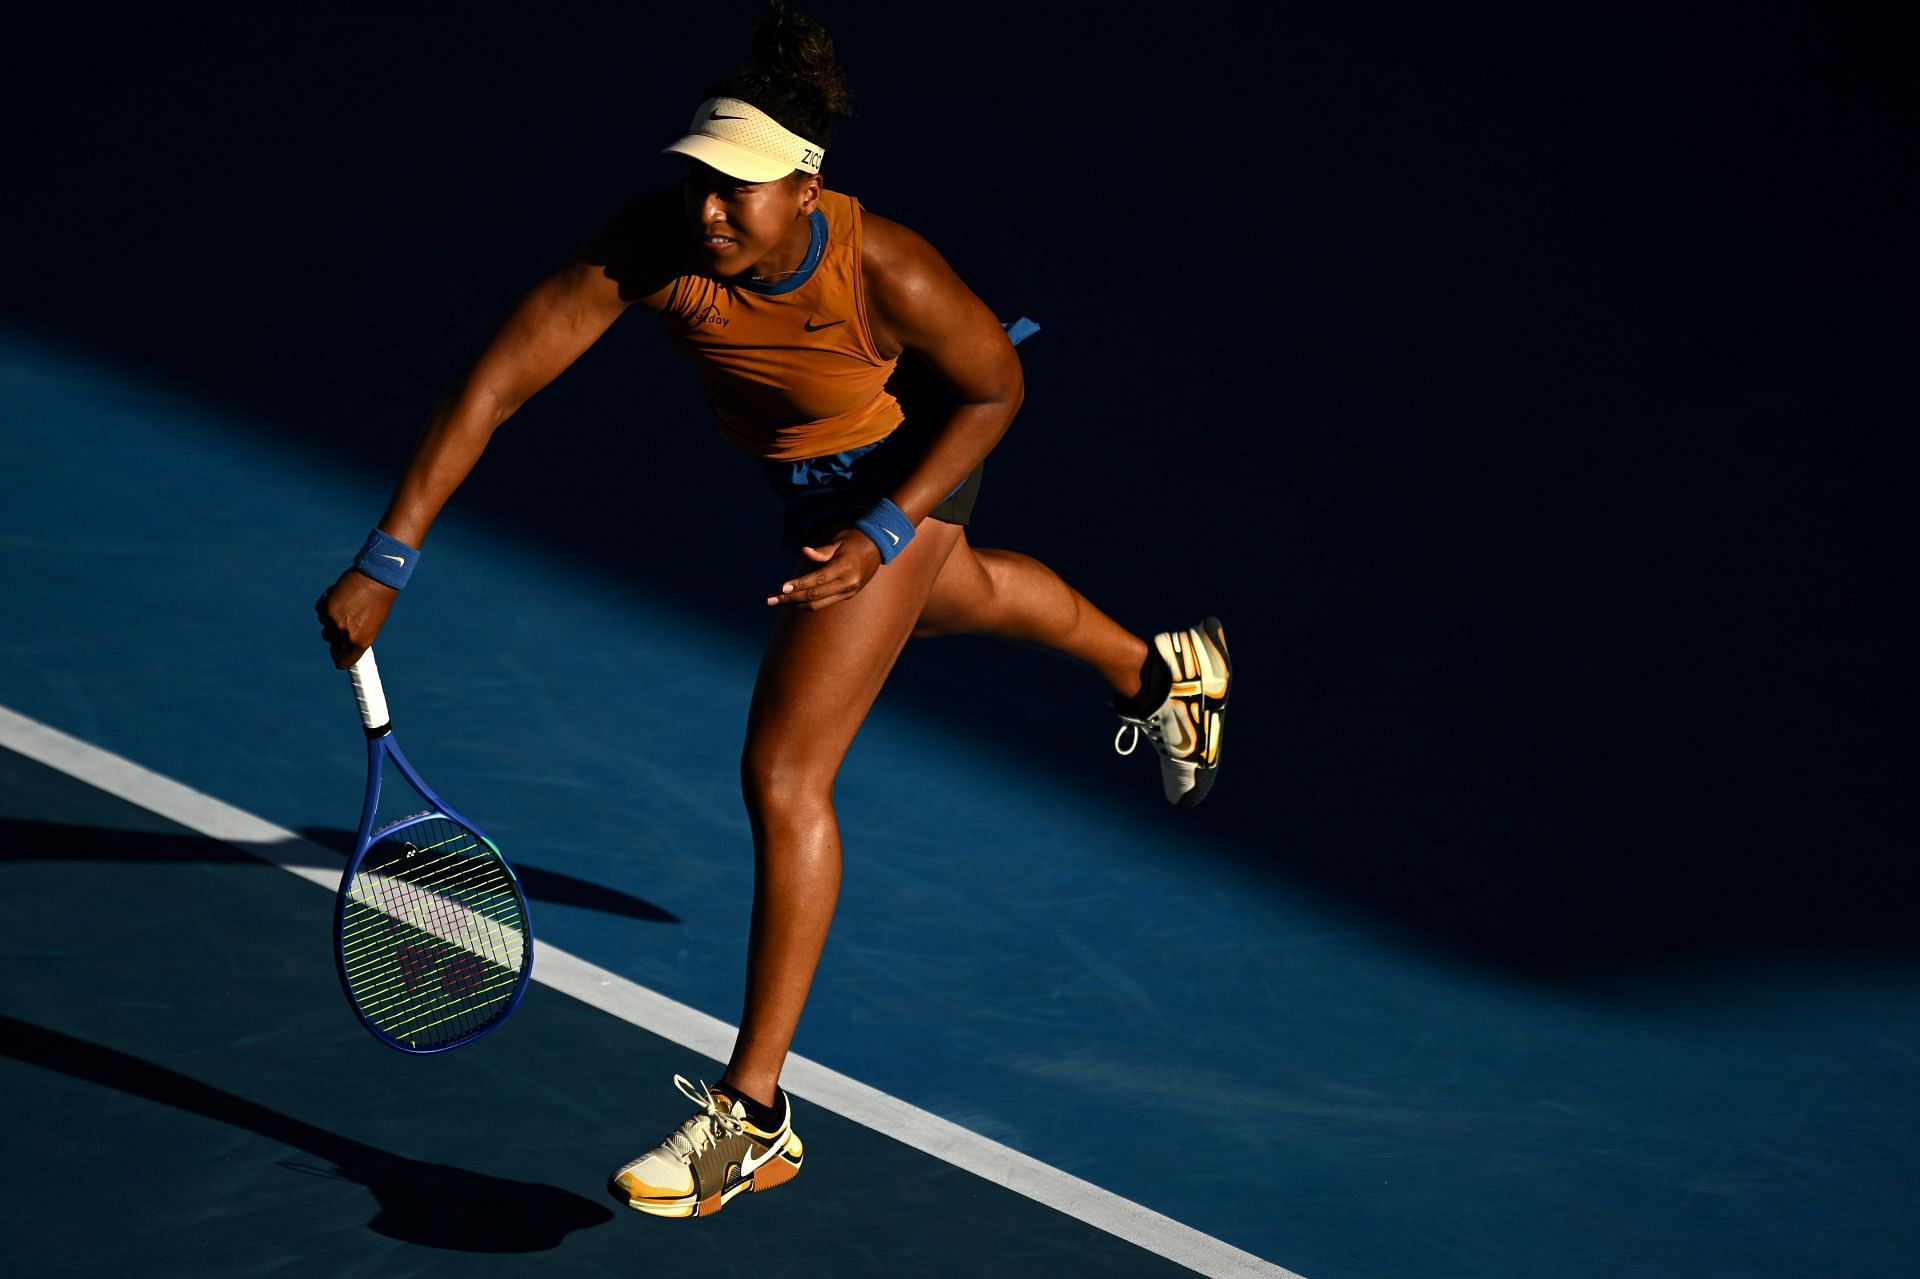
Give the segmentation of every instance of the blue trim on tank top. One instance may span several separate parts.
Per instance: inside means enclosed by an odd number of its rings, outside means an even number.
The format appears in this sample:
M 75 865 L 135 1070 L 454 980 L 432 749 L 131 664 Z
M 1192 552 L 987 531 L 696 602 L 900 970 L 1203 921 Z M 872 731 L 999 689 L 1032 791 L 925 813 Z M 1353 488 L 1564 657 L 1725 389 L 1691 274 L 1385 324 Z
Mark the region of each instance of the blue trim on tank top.
M 791 276 L 775 282 L 758 282 L 749 277 L 740 282 L 747 290 L 766 295 L 778 295 L 790 292 L 804 285 L 814 272 L 823 256 L 827 241 L 827 218 L 817 207 L 810 216 L 810 244 L 802 263 Z

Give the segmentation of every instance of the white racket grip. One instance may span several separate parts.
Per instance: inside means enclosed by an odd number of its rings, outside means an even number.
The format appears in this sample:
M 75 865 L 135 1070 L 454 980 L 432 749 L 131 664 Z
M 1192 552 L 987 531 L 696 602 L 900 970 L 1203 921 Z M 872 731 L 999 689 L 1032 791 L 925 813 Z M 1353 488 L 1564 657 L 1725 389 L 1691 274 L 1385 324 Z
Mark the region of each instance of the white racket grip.
M 349 670 L 350 677 L 365 729 L 370 732 L 390 725 L 389 710 L 375 660 L 373 650 L 369 647 Z

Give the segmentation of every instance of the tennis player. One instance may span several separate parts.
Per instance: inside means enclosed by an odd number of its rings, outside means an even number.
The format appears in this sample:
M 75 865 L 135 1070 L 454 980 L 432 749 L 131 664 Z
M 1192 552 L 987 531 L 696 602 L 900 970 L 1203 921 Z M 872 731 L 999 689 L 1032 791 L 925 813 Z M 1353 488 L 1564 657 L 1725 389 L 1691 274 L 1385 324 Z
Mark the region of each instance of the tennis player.
M 684 184 L 640 198 L 616 214 L 509 315 L 471 370 L 432 414 L 390 505 L 355 562 L 316 604 L 335 665 L 346 668 L 375 640 L 436 516 L 479 458 L 493 432 L 635 305 L 657 314 L 666 338 L 697 367 L 726 441 L 759 460 L 784 503 L 784 538 L 798 552 L 793 573 L 765 598 L 778 611 L 748 714 L 741 778 L 755 844 L 755 884 L 743 1016 L 731 1059 L 716 1086 L 675 1081 L 698 1110 L 662 1143 L 612 1174 L 614 1195 L 637 1210 L 668 1218 L 713 1214 L 740 1191 L 768 1189 L 795 1176 L 804 1154 L 779 1077 L 829 929 L 841 877 L 841 848 L 831 793 L 843 758 L 908 637 L 982 632 L 1049 648 L 1086 664 L 1111 686 L 1128 754 L 1142 734 L 1158 749 L 1166 799 L 1190 807 L 1207 795 L 1217 768 L 1231 671 L 1223 631 L 1214 619 L 1144 639 L 1117 624 L 1036 559 L 1010 551 L 974 548 L 965 534 L 987 457 L 1022 405 L 1023 373 L 1008 331 L 923 238 L 821 184 L 831 122 L 850 101 L 826 31 L 776 0 L 754 26 L 749 64 L 709 88 L 685 136 L 665 149 L 686 157 Z M 945 396 L 903 411 L 896 370 L 902 359 L 931 374 Z

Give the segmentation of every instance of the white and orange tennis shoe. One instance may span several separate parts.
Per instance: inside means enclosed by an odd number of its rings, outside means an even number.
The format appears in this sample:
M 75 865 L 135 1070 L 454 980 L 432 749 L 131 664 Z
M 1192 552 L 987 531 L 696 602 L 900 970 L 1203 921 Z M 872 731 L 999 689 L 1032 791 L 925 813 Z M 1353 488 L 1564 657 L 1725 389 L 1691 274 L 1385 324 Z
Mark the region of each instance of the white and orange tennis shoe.
M 1115 737 L 1115 749 L 1122 755 L 1131 754 L 1143 734 L 1159 752 L 1164 793 L 1169 803 L 1190 808 L 1198 805 L 1211 790 L 1219 766 L 1225 714 L 1231 683 L 1231 665 L 1223 628 L 1216 618 L 1208 617 L 1194 627 L 1154 635 L 1153 646 L 1173 675 L 1167 700 L 1142 719 L 1121 714 L 1122 724 Z
M 780 1123 L 771 1131 L 762 1130 L 749 1119 L 746 1106 L 722 1087 L 696 1086 L 677 1074 L 673 1080 L 685 1097 L 702 1107 L 659 1146 L 615 1171 L 609 1180 L 610 1193 L 629 1207 L 654 1216 L 680 1218 L 712 1215 L 742 1191 L 761 1192 L 790 1180 L 800 1171 L 804 1146 L 792 1130 L 792 1106 L 784 1090 L 779 1093 Z

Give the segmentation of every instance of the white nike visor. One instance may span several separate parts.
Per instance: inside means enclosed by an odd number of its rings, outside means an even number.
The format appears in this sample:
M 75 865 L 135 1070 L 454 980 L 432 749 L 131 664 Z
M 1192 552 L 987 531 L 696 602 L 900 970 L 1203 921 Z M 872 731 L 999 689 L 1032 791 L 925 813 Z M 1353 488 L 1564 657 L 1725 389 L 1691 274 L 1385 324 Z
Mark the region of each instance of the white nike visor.
M 737 99 L 722 97 L 707 100 L 698 107 L 687 135 L 662 152 L 687 155 L 720 172 L 747 182 L 768 182 L 783 178 L 796 170 L 818 174 L 825 150 L 788 130 L 756 107 Z

